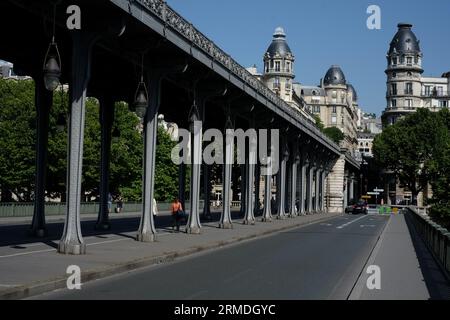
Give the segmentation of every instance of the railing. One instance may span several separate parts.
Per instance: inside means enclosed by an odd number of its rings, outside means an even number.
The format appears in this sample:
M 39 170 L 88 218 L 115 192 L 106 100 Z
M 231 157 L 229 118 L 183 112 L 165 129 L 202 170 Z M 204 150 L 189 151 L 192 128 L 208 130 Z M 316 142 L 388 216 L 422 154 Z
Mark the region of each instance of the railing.
M 12 203 L 0 203 L 0 218 L 11 217 L 29 217 L 33 216 L 34 210 L 34 203 L 26 203 L 14 202 Z M 45 212 L 46 216 L 64 215 L 66 212 L 66 203 L 45 203 Z M 99 203 L 95 202 L 82 202 L 80 208 L 80 214 L 95 214 L 99 212 Z M 141 203 L 131 202 L 127 202 L 129 203 L 124 203 L 123 207 L 122 212 L 137 212 L 141 211 Z M 113 203 L 111 210 L 114 210 L 116 206 L 116 203 Z
M 34 203 L 25 203 L 13 202 L 11 203 L 0 203 L 0 218 L 17 217 L 29 217 L 33 216 L 34 210 Z M 66 203 L 45 203 L 45 215 L 49 216 L 66 215 Z M 80 213 L 84 215 L 89 214 L 97 214 L 99 211 L 99 203 L 95 202 L 86 202 L 81 204 Z M 142 209 L 142 203 L 138 202 L 127 202 L 123 204 L 121 212 L 128 213 L 139 213 Z M 157 203 L 158 211 L 169 211 L 170 209 L 171 203 Z M 222 201 L 217 202 L 217 200 L 210 200 L 210 207 L 222 207 Z M 231 201 L 231 208 L 239 208 L 241 205 L 241 201 Z M 185 210 L 190 210 L 190 203 L 188 200 L 185 204 Z M 111 211 L 114 212 L 118 204 L 114 202 L 111 207 Z M 200 200 L 200 210 L 203 210 L 204 201 Z
M 427 216 L 418 213 L 416 209 L 412 207 L 408 207 L 407 210 L 408 215 L 415 228 L 440 265 L 443 270 L 445 270 L 447 277 L 450 277 L 450 234 L 448 230 L 435 223 Z
M 234 75 L 243 81 L 247 85 L 252 88 L 258 93 L 277 106 L 287 115 L 299 121 L 305 127 L 317 136 L 331 148 L 337 152 L 339 148 L 335 143 L 321 132 L 315 125 L 310 123 L 308 119 L 302 115 L 300 111 L 295 110 L 286 102 L 277 95 L 262 82 L 255 77 L 247 70 L 239 64 L 198 30 L 194 26 L 175 11 L 163 0 L 135 0 L 159 18 L 166 27 L 169 27 L 176 31 L 191 43 L 200 49 L 214 60 L 222 65 Z
M 424 91 L 426 92 L 422 92 L 421 95 L 423 97 L 433 97 L 438 98 L 443 97 L 441 98 L 450 97 L 450 91 L 430 91 L 432 92 Z

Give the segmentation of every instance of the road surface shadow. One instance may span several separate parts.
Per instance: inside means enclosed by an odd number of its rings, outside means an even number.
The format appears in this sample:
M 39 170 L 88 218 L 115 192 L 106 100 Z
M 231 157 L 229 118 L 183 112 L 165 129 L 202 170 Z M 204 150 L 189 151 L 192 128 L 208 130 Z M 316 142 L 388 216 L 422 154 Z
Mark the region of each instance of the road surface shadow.
M 21 245 L 39 242 L 55 248 L 58 246 L 53 242 L 60 239 L 63 233 L 64 226 L 64 222 L 52 222 L 47 224 L 47 236 L 43 238 L 36 237 L 29 234 L 30 225 L 22 223 L 14 225 L 0 225 L 0 247 L 9 246 L 14 249 L 21 250 L 27 249 Z M 135 237 L 126 234 L 138 230 L 140 221 L 140 217 L 126 217 L 110 219 L 111 226 L 111 230 L 95 230 L 96 218 L 88 220 L 81 221 L 81 228 L 83 237 L 95 236 L 99 238 L 106 238 L 105 236 L 110 234 L 131 238 Z M 172 216 L 168 215 L 155 217 L 155 224 L 157 229 L 172 230 L 173 220 Z M 212 212 L 210 219 L 204 219 L 201 215 L 201 223 L 219 223 L 220 219 L 220 212 Z M 232 220 L 239 220 L 244 216 L 239 212 L 232 212 Z

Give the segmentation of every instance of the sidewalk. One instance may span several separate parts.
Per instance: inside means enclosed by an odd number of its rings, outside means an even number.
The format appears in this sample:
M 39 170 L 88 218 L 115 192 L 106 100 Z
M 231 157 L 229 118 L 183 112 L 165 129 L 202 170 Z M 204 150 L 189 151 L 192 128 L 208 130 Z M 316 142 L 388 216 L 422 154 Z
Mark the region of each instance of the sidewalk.
M 415 300 L 446 299 L 450 299 L 450 287 L 432 256 L 421 239 L 417 235 L 413 226 L 409 224 L 405 215 L 392 215 L 379 241 L 373 251 L 364 269 L 362 274 L 351 295 L 349 300 Z M 372 265 L 379 266 L 381 271 L 381 290 L 369 290 L 366 284 L 369 276 L 366 272 L 367 268 Z
M 159 227 L 157 243 L 141 243 L 134 240 L 136 231 L 102 233 L 84 237 L 87 246 L 87 254 L 80 256 L 63 255 L 56 253 L 57 240 L 29 243 L 0 246 L 0 299 L 16 299 L 23 298 L 65 287 L 67 278 L 66 270 L 69 265 L 76 265 L 80 267 L 82 272 L 82 282 L 89 281 L 151 265 L 171 262 L 176 259 L 204 251 L 218 248 L 272 234 L 281 231 L 324 220 L 338 215 L 330 213 L 298 217 L 294 219 L 276 220 L 270 223 L 261 223 L 259 217 L 255 226 L 242 225 L 242 219 L 234 221 L 234 228 L 227 230 L 217 229 L 217 221 L 204 223 L 201 235 L 190 235 L 183 233 L 173 233 L 169 227 Z

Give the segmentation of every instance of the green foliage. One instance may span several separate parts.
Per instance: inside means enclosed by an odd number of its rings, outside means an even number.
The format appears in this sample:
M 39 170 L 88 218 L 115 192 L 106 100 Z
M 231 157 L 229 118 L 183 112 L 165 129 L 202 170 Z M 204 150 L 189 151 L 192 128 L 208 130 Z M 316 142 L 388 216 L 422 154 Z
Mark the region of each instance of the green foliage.
M 335 127 L 328 127 L 323 130 L 324 134 L 337 144 L 339 144 L 345 137 L 342 131 L 339 129 Z
M 322 133 L 324 129 L 324 125 L 320 117 L 316 114 L 312 117 L 314 117 L 316 127 L 317 127 Z
M 14 194 L 21 201 L 32 201 L 35 181 L 36 112 L 34 102 L 34 84 L 33 80 L 21 81 L 0 79 L 0 186 L 2 193 L 2 201 L 11 201 L 9 194 Z M 112 138 L 110 170 L 110 191 L 114 199 L 121 195 L 125 201 L 142 201 L 142 178 L 143 138 L 140 132 L 140 120 L 128 107 L 126 103 L 116 103 L 113 129 L 120 134 Z M 68 118 L 68 104 L 69 98 L 67 92 L 57 90 L 54 94 L 53 105 L 50 112 L 49 127 L 47 178 L 47 197 L 65 200 L 67 165 L 67 126 L 63 131 L 58 130 L 56 125 L 59 117 Z M 83 177 L 82 192 L 86 193 L 87 199 L 98 197 L 100 174 L 101 130 L 99 119 L 99 104 L 96 99 L 87 98 L 86 107 L 83 164 Z M 170 156 L 172 148 L 175 144 L 163 129 L 159 127 L 156 157 L 155 198 L 159 201 L 170 201 L 178 192 L 178 167 L 172 163 Z
M 2 192 L 2 201 L 10 201 L 8 194 L 15 194 L 20 200 L 27 201 L 31 200 L 31 191 L 34 187 L 35 157 L 35 143 L 36 139 L 35 130 L 36 126 L 35 122 L 36 114 L 34 104 L 34 85 L 33 81 L 21 81 L 0 79 L 0 185 Z
M 160 126 L 158 130 L 157 148 L 156 155 L 156 164 L 155 187 L 155 197 L 157 201 L 164 202 L 168 202 L 172 201 L 174 197 L 178 196 L 178 166 L 174 164 L 171 158 L 171 153 L 177 142 L 172 141 L 170 135 Z
M 400 120 L 395 124 L 386 128 L 383 132 L 375 138 L 373 150 L 376 161 L 381 167 L 393 171 L 398 178 L 401 184 L 408 187 L 416 198 L 418 193 L 426 187 L 429 182 L 432 186 L 434 196 L 432 200 L 434 204 L 433 211 L 436 215 L 450 217 L 449 207 L 450 163 L 450 117 L 447 108 L 435 114 L 426 109 L 420 109 L 415 113 Z
M 432 179 L 431 183 L 433 191 L 433 197 L 430 202 L 432 204 L 431 215 L 446 227 L 450 228 L 450 113 L 448 109 L 444 109 L 439 112 L 436 125 L 435 125 L 437 134 L 439 135 L 439 139 L 436 141 L 435 150 L 431 164 Z

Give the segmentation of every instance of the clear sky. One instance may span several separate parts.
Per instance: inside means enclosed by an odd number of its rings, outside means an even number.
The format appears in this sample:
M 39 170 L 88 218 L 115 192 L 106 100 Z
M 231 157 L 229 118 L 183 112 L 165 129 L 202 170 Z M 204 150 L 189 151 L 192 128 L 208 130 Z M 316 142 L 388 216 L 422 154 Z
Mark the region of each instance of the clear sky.
M 425 1 L 409 0 L 344 0 L 340 1 L 322 0 L 167 0 L 168 4 L 191 22 L 203 33 L 245 67 L 256 64 L 261 72 L 262 58 L 271 41 L 273 32 L 277 26 L 282 26 L 287 34 L 287 40 L 296 58 L 295 68 L 297 81 L 306 85 L 318 85 L 329 67 L 334 64 L 341 65 L 348 81 L 353 84 L 358 93 L 360 106 L 367 112 L 373 112 L 380 116 L 385 107 L 386 83 L 386 54 L 399 22 L 408 22 L 414 25 L 413 30 L 421 42 L 421 46 L 424 56 L 424 75 L 440 76 L 445 72 L 450 71 L 450 0 L 431 0 Z M 366 12 L 369 5 L 378 5 L 381 9 L 381 30 L 369 30 L 365 24 L 369 16 Z

